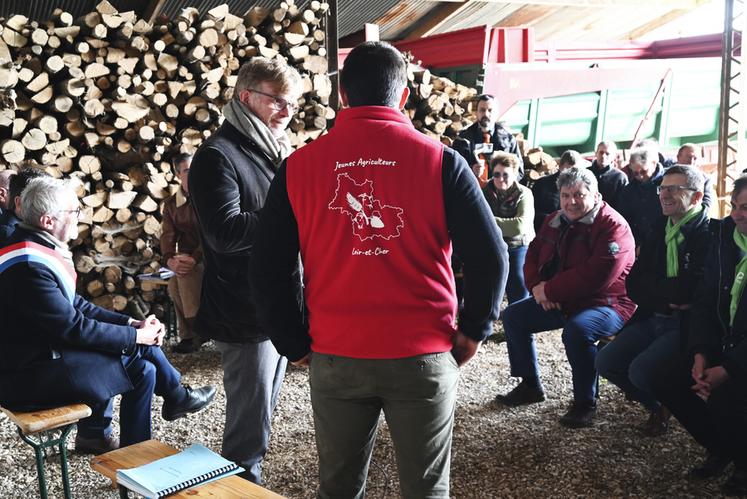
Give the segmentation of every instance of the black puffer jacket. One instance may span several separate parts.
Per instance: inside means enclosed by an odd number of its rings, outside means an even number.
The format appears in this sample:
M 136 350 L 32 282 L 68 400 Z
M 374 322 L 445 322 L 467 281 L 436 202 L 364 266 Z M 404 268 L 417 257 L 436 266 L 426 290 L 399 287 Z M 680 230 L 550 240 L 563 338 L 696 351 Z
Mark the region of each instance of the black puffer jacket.
M 638 247 L 645 240 L 646 240 L 654 222 L 662 216 L 662 210 L 657 190 L 663 181 L 664 169 L 659 163 L 649 181 L 643 182 L 634 178 L 620 190 L 616 203 L 617 209 L 630 225 Z
M 679 263 L 679 276 L 671 278 L 667 277 L 667 248 L 665 240 L 665 230 L 668 217 L 660 216 L 655 222 L 647 238 L 641 246 L 639 255 L 626 280 L 626 287 L 629 297 L 639 306 L 632 320 L 645 319 L 656 313 L 670 315 L 672 310 L 670 304 L 683 305 L 692 304 L 696 285 L 703 277 L 703 271 L 709 243 L 709 217 L 704 209 L 699 216 L 682 226 L 681 233 L 686 239 L 678 251 Z
M 744 291 L 731 328 L 730 324 L 731 289 L 734 281 L 736 266 L 744 255 L 733 240 L 735 225 L 732 218 L 728 217 L 720 221 L 715 221 L 703 278 L 696 292 L 696 299 L 691 312 L 689 348 L 691 354 L 700 353 L 706 355 L 710 365 L 723 365 L 731 377 L 736 379 L 741 383 L 747 382 L 747 298 Z
M 532 186 L 532 191 L 534 198 L 534 206 L 535 210 L 534 223 L 535 231 L 539 231 L 546 216 L 560 209 L 559 192 L 557 185 L 557 180 L 559 176 L 559 172 L 541 178 L 534 182 Z
M 604 200 L 615 209 L 619 212 L 618 198 L 620 193 L 624 186 L 628 184 L 628 177 L 620 170 L 613 166 L 601 167 L 595 159 L 589 168 L 598 180 L 598 190 Z
M 248 275 L 253 238 L 260 210 L 263 206 L 272 180 L 276 172 L 273 162 L 257 147 L 225 120 L 221 127 L 199 148 L 192 162 L 189 175 L 189 190 L 197 217 L 203 246 L 205 267 L 200 305 L 196 326 L 201 336 L 221 341 L 238 343 L 257 342 L 267 339 L 257 322 Z

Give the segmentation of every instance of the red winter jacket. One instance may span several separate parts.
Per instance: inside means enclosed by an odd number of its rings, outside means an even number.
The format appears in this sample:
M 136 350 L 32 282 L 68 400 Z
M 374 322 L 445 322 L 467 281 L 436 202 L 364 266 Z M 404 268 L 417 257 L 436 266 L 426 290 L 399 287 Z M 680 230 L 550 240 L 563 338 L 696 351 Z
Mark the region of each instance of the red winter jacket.
M 622 216 L 609 206 L 605 201 L 595 211 L 568 226 L 560 210 L 546 218 L 537 236 L 529 245 L 524 268 L 526 287 L 530 290 L 542 281 L 546 281 L 545 292 L 548 300 L 561 304 L 563 315 L 571 316 L 585 309 L 598 306 L 610 306 L 627 322 L 637 307 L 627 295 L 625 281 L 635 260 L 635 243 L 629 226 Z M 557 268 L 551 277 L 542 274 L 543 267 L 549 267 L 558 246 Z

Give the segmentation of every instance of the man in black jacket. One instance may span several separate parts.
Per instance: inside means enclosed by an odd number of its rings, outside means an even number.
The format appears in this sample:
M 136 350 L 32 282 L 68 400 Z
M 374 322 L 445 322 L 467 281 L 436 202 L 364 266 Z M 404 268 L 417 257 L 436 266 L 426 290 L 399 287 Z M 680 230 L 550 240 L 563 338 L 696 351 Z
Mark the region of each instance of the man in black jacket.
M 233 98 L 223 109 L 225 122 L 200 148 L 194 156 L 189 175 L 189 188 L 198 221 L 204 254 L 204 273 L 200 307 L 196 320 L 196 329 L 207 338 L 213 339 L 221 354 L 226 396 L 226 416 L 222 454 L 245 468 L 244 478 L 261 484 L 261 463 L 268 446 L 272 412 L 277 401 L 286 366 L 286 359 L 280 356 L 257 323 L 248 273 L 256 224 L 271 182 L 280 164 L 292 149 L 285 129 L 296 110 L 302 82 L 296 70 L 281 61 L 255 57 L 240 69 Z
M 619 194 L 623 187 L 628 184 L 628 177 L 616 167 L 617 155 L 617 147 L 615 143 L 611 141 L 602 141 L 597 146 L 595 154 L 595 159 L 590 167 L 598 181 L 599 191 L 603 199 L 615 209 L 619 211 L 617 200 Z
M 635 315 L 612 343 L 604 347 L 597 356 L 597 368 L 600 374 L 625 391 L 628 396 L 641 403 L 651 413 L 642 431 L 647 435 L 654 436 L 664 433 L 668 427 L 669 412 L 651 394 L 650 379 L 654 372 L 673 370 L 680 352 L 680 345 L 687 322 L 695 285 L 702 277 L 706 251 L 708 246 L 708 216 L 701 203 L 703 197 L 704 179 L 696 169 L 688 166 L 675 166 L 666 171 L 661 183 L 659 198 L 664 216 L 659 218 L 641 248 L 639 256 L 626 281 L 627 294 L 639 305 Z
M 647 236 L 655 220 L 659 219 L 662 213 L 658 192 L 658 188 L 662 181 L 665 169 L 658 161 L 658 152 L 652 147 L 642 147 L 631 151 L 629 168 L 631 173 L 630 182 L 621 189 L 616 201 L 617 209 L 630 225 L 636 241 L 636 246 L 640 246 Z
M 747 495 L 747 302 L 744 298 L 745 278 L 747 271 L 747 174 L 734 182 L 731 216 L 715 223 L 703 276 L 696 291 L 691 313 L 686 355 L 677 370 L 673 381 L 670 376 L 657 377 L 652 386 L 656 397 L 669 408 L 682 425 L 709 452 L 706 460 L 691 471 L 690 477 L 705 478 L 720 475 L 732 460 L 735 466 L 733 475 L 723 484 L 722 489 L 728 495 Z
M 476 122 L 458 135 L 469 142 L 468 150 L 464 151 L 458 149 L 470 166 L 475 170 L 476 166 L 482 163 L 487 167 L 494 151 L 502 151 L 517 155 L 520 164 L 518 177 L 520 181 L 524 174 L 523 161 L 515 137 L 497 121 L 498 115 L 498 102 L 492 95 L 484 94 L 478 97 L 476 113 Z

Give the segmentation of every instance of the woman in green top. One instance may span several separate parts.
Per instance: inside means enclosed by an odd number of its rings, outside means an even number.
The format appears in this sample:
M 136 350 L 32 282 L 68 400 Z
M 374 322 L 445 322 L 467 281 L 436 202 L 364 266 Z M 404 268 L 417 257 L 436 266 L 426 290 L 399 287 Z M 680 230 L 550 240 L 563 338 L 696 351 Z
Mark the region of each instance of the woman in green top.
M 492 179 L 482 190 L 509 249 L 509 271 L 506 292 L 509 304 L 530 296 L 525 286 L 523 268 L 527 250 L 529 243 L 535 236 L 533 224 L 534 214 L 534 200 L 531 190 L 518 183 L 519 160 L 515 155 L 503 152 L 496 152 L 490 162 Z

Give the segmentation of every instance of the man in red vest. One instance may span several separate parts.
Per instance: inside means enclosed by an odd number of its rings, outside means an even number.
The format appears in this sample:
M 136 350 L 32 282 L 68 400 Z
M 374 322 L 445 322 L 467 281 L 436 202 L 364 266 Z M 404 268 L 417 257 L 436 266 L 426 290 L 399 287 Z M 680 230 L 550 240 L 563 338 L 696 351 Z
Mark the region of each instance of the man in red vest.
M 417 132 L 401 111 L 408 98 L 405 58 L 387 43 L 365 42 L 350 52 L 341 75 L 343 108 L 331 132 L 292 154 L 274 179 L 257 229 L 250 271 L 252 284 L 263 291 L 255 296 L 259 318 L 280 353 L 297 365 L 310 365 L 311 394 L 320 467 L 320 497 L 362 497 L 380 413 L 384 411 L 396 451 L 402 496 L 407 497 L 449 497 L 450 448 L 459 367 L 469 361 L 490 331 L 492 322 L 497 316 L 507 272 L 507 248 L 468 165 L 456 152 Z M 454 279 L 450 264 L 452 243 L 464 262 L 464 305 L 456 327 Z M 303 307 L 299 300 L 300 283 L 295 274 L 299 250 L 303 261 Z

